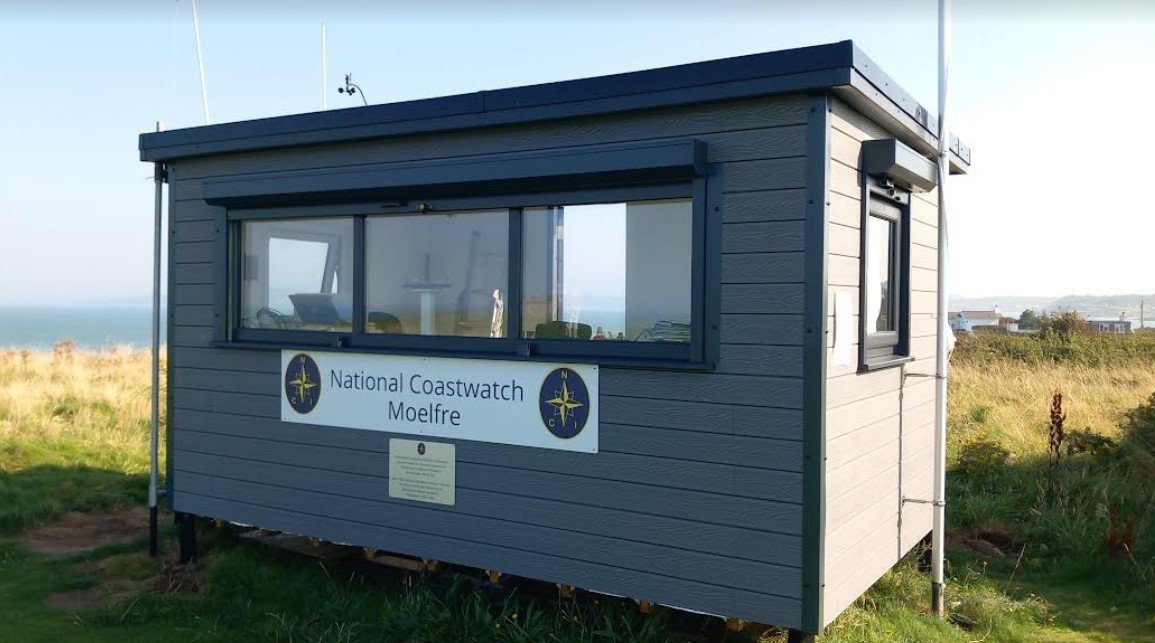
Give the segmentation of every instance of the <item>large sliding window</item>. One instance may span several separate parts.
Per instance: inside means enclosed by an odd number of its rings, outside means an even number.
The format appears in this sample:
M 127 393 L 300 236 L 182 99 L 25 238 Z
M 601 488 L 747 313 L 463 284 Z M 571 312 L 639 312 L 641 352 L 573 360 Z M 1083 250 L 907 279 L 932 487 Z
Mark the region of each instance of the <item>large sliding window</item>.
M 694 198 L 601 199 L 621 190 L 560 194 L 534 205 L 479 209 L 463 207 L 442 210 L 425 202 L 406 212 L 326 217 L 263 217 L 235 223 L 240 240 L 238 313 L 232 340 L 317 343 L 378 349 L 504 353 L 518 356 L 694 362 L 691 344 L 703 332 L 695 312 L 705 294 L 695 283 L 695 261 L 702 262 Z M 691 192 L 689 187 L 662 186 L 653 192 L 656 196 Z
M 339 171 L 284 172 L 206 180 L 203 189 L 207 203 L 224 207 L 219 262 L 227 267 L 230 286 L 218 301 L 218 344 L 251 348 L 313 347 L 406 353 L 568 361 L 675 368 L 709 368 L 717 358 L 720 245 L 720 181 L 707 182 L 704 145 L 696 140 L 513 154 L 497 158 L 383 164 Z

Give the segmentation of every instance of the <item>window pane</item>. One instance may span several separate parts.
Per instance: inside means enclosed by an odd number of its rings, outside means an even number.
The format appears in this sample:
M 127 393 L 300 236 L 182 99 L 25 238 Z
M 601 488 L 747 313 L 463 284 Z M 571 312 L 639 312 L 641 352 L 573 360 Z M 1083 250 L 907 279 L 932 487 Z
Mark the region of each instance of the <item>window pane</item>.
M 896 308 L 892 286 L 896 284 L 896 258 L 894 254 L 895 223 L 889 220 L 870 215 L 868 219 L 866 267 L 865 283 L 866 287 L 866 306 L 868 323 L 867 328 L 868 333 L 891 331 L 896 330 Z
M 240 326 L 246 328 L 270 328 L 345 331 L 351 328 L 352 300 L 353 222 L 348 218 L 244 222 L 242 229 L 242 266 Z
M 525 209 L 523 221 L 523 334 L 529 338 L 689 342 L 691 336 L 692 200 L 680 199 Z
M 506 336 L 505 302 L 508 285 L 508 260 L 509 216 L 507 210 L 379 217 L 368 217 L 365 224 L 366 244 L 366 332 L 405 334 L 499 337 Z

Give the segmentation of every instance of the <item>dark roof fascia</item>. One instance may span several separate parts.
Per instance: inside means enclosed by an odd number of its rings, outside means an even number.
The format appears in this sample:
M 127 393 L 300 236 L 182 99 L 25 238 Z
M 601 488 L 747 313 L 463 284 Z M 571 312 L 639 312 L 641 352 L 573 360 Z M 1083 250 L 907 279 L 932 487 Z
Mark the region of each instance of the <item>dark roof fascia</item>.
M 158 161 L 226 153 L 264 150 L 309 145 L 344 143 L 396 136 L 425 134 L 648 109 L 786 93 L 800 93 L 848 82 L 851 69 L 839 68 L 761 79 L 753 79 L 713 85 L 702 85 L 645 94 L 637 94 L 572 103 L 551 104 L 494 111 L 479 109 L 464 110 L 460 113 L 416 119 L 395 120 L 386 112 L 374 123 L 351 123 L 343 119 L 325 119 L 323 127 L 313 127 L 305 120 L 297 121 L 303 128 L 295 131 L 279 131 L 285 123 L 272 123 L 276 120 L 299 119 L 293 116 L 228 124 L 249 126 L 248 135 L 225 139 L 188 137 L 184 140 L 164 138 L 166 134 L 193 134 L 219 126 L 209 126 L 140 135 L 141 161 Z M 343 116 L 345 112 L 362 111 L 376 106 L 303 115 L 312 117 L 319 114 Z M 463 98 L 456 96 L 445 99 L 429 99 L 430 102 Z
M 921 137 L 934 143 L 934 156 L 938 156 L 938 119 L 900 87 L 884 70 L 856 45 L 851 43 L 854 53 L 854 67 L 860 78 L 868 83 L 881 96 L 875 96 L 874 102 L 878 103 L 882 97 L 889 99 L 900 111 L 916 122 L 928 136 Z M 953 172 L 964 172 L 963 167 L 959 167 L 959 162 L 970 167 L 970 148 L 961 142 L 957 136 L 951 135 L 952 168 Z M 857 83 L 860 90 L 865 90 L 861 83 Z M 906 127 L 919 130 L 908 123 Z
M 921 154 L 933 160 L 937 159 L 937 150 L 938 138 L 910 114 L 903 110 L 867 78 L 856 70 L 852 70 L 850 81 L 847 85 L 831 88 L 835 95 L 875 122 L 879 124 L 901 141 Z M 970 147 L 958 145 L 956 137 L 951 137 L 956 143 L 956 149 L 951 150 L 951 174 L 965 174 L 970 166 Z M 965 151 L 965 158 L 958 153 L 958 149 Z
M 869 101 L 885 103 L 883 111 L 897 115 L 888 125 L 916 129 L 901 140 L 921 139 L 925 143 L 913 146 L 923 152 L 926 140 L 937 141 L 928 125 L 933 119 L 850 41 L 597 77 L 428 99 L 204 126 L 141 135 L 139 147 L 143 161 L 158 161 L 226 153 L 343 142 L 611 113 L 854 86 L 856 77 L 873 89 L 860 88 Z M 969 165 L 969 149 L 960 168 Z

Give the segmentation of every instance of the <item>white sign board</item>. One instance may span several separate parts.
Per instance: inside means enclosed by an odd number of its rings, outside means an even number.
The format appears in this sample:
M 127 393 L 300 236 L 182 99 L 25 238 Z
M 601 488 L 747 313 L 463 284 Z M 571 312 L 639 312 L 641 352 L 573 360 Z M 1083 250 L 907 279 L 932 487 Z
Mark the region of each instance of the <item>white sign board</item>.
M 571 366 L 539 362 L 486 360 L 306 351 L 282 351 L 281 420 L 289 422 L 382 431 L 387 432 L 594 453 L 598 451 L 598 367 L 590 365 Z
M 455 448 L 453 444 L 395 439 L 389 440 L 389 497 L 448 505 L 455 505 L 455 475 L 456 467 Z

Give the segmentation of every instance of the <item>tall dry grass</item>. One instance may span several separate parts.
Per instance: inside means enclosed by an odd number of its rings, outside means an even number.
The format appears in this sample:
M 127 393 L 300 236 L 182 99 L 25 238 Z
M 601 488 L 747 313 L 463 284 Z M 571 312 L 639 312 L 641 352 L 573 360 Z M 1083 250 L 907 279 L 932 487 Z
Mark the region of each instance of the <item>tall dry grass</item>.
M 78 351 L 63 342 L 52 351 L 8 350 L 0 354 L 0 439 L 47 443 L 67 442 L 123 454 L 127 472 L 133 472 L 146 463 L 151 413 L 151 357 L 148 352 L 124 347 L 116 347 L 100 351 Z
M 143 503 L 147 487 L 149 460 L 151 358 L 149 352 L 117 347 L 99 351 L 77 351 L 66 341 L 47 352 L 9 349 L 0 353 L 0 534 L 15 532 L 67 511 Z
M 1043 455 L 1047 454 L 1048 416 L 1052 394 L 1063 392 L 1068 430 L 1087 428 L 1110 437 L 1118 437 L 1125 413 L 1142 403 L 1155 391 L 1155 366 L 1140 364 L 1129 364 L 1117 366 L 1092 366 L 1064 364 L 1032 364 L 1009 360 L 997 359 L 982 363 L 966 361 L 952 365 L 948 406 L 950 444 L 954 446 L 969 438 L 982 437 L 996 439 L 1016 455 Z

